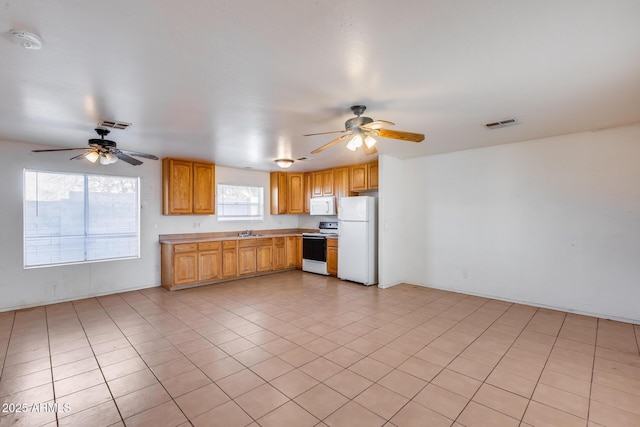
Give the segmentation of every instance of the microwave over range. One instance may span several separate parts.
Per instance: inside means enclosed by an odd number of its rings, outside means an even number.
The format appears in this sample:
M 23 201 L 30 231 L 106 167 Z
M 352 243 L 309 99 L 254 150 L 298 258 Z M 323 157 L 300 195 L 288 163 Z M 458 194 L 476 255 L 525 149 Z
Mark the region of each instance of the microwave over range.
M 332 215 L 336 215 L 335 196 L 327 196 L 325 197 L 316 197 L 310 199 L 310 215 L 322 215 L 327 216 Z

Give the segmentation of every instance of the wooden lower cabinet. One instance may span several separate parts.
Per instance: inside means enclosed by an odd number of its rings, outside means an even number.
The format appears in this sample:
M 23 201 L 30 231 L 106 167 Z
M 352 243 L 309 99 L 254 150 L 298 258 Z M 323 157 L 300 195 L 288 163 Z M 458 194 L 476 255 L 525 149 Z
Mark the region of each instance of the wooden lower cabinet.
M 207 242 L 198 244 L 198 280 L 203 281 L 222 279 L 222 254 L 220 242 Z
M 277 237 L 273 239 L 273 247 L 272 264 L 273 270 L 280 270 L 284 269 L 288 267 L 288 263 L 287 250 L 288 247 L 286 243 L 290 237 Z M 293 267 L 293 265 L 290 266 Z
M 198 281 L 198 257 L 197 252 L 190 252 L 188 253 L 178 253 L 174 255 L 173 260 L 174 269 L 173 280 L 174 284 L 183 284 Z
M 222 274 L 223 278 L 229 278 L 234 277 L 238 275 L 237 248 L 237 241 L 233 240 L 234 241 L 223 241 L 222 244 L 223 245 L 222 252 Z
M 330 276 L 337 276 L 338 268 L 338 239 L 327 239 L 327 270 Z
M 297 245 L 296 249 L 297 253 L 296 252 L 295 267 L 298 268 L 302 268 L 303 247 L 302 238 L 301 236 L 297 236 L 296 239 Z
M 242 243 L 251 243 L 251 245 L 240 246 L 238 249 L 238 275 L 254 274 L 257 270 L 256 257 L 256 246 L 251 242 L 239 242 Z
M 279 271 L 295 268 L 301 268 L 302 246 L 302 240 L 300 236 L 284 236 L 225 240 L 218 240 L 209 242 L 183 243 L 174 244 L 168 243 L 161 243 L 161 264 L 162 286 L 168 289 L 189 287 L 231 280 L 237 277 L 263 274 L 273 271 Z
M 265 272 L 273 270 L 273 238 L 261 238 L 255 240 L 256 244 L 256 264 L 258 272 Z
M 290 268 L 297 267 L 297 262 L 296 264 L 297 256 L 297 245 L 298 245 L 297 241 L 298 237 L 296 236 L 286 236 L 286 251 L 285 249 L 286 256 L 286 260 L 285 267 Z

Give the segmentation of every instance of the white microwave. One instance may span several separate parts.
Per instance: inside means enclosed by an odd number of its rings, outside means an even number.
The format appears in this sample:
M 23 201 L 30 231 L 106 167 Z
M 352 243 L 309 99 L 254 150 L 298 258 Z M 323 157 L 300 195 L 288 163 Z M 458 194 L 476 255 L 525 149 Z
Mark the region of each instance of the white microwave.
M 316 197 L 310 199 L 310 215 L 336 215 L 335 196 L 328 196 L 326 197 Z

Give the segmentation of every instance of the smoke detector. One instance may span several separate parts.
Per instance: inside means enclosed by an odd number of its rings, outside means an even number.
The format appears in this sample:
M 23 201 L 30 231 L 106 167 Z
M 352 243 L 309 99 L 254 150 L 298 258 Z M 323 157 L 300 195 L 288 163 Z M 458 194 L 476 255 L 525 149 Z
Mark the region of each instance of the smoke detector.
M 13 42 L 19 44 L 23 47 L 27 49 L 34 50 L 38 50 L 42 48 L 43 41 L 38 35 L 22 30 L 18 30 L 12 29 L 9 33 Z

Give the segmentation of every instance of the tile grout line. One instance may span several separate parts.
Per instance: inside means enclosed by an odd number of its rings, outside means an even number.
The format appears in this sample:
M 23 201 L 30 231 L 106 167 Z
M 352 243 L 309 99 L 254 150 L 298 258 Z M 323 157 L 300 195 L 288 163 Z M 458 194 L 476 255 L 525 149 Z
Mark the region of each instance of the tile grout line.
M 596 335 L 594 345 L 594 351 L 592 367 L 591 374 L 591 380 L 589 386 L 589 393 L 587 411 L 587 422 L 589 421 L 591 414 L 591 397 L 593 386 L 593 382 L 595 370 L 596 354 L 597 349 L 598 345 L 598 335 L 600 319 L 596 317 Z
M 13 332 L 15 324 L 16 315 L 16 311 L 13 311 L 11 326 L 9 333 L 9 338 L 7 342 L 7 345 L 4 352 L 4 356 L 1 369 L 0 370 L 0 380 L 1 380 L 4 373 L 4 369 L 6 364 L 6 361 L 10 344 L 13 337 Z
M 457 326 L 464 320 L 479 310 L 485 305 L 491 301 L 493 300 L 489 299 L 477 307 L 463 318 L 459 320 L 453 325 L 441 333 L 435 338 L 427 344 L 424 345 L 424 346 L 417 350 L 407 358 L 407 360 L 412 357 L 423 349 L 427 347 L 430 343 L 441 337 L 446 333 Z M 419 390 L 415 393 L 411 399 L 410 399 L 395 412 L 389 419 L 388 419 L 384 421 L 390 422 L 391 419 L 396 415 L 411 402 L 412 402 L 415 397 L 416 396 L 430 384 L 431 384 L 431 380 L 427 381 L 421 378 L 409 373 L 407 373 L 407 374 L 426 382 L 426 384 Z M 443 310 L 439 313 L 433 316 L 421 323 L 421 325 L 429 320 L 436 318 L 439 315 L 450 309 L 463 302 L 466 298 L 463 299 L 450 306 L 445 310 Z M 329 418 L 328 417 L 337 411 L 348 403 L 352 401 L 360 395 L 370 387 L 367 387 L 366 389 L 359 393 L 352 399 L 350 399 L 346 396 L 349 400 L 350 401 L 346 403 L 338 408 L 333 412 L 323 419 Z M 453 360 L 439 370 L 438 373 L 433 376 L 432 380 L 444 370 Z M 403 336 L 412 331 L 418 328 L 419 328 L 420 325 L 418 325 L 401 335 Z M 380 379 L 377 381 L 373 382 L 373 384 L 377 384 L 384 388 L 388 390 L 384 385 L 378 384 L 380 380 Z M 490 326 L 488 326 L 485 330 L 496 322 L 502 315 L 501 315 L 493 321 Z M 448 295 L 443 295 L 442 297 L 430 302 L 430 303 L 433 302 L 437 301 L 442 298 L 446 298 L 447 296 Z M 479 337 L 475 339 L 466 346 L 465 349 L 469 347 L 472 343 L 476 341 Z M 325 384 L 326 386 L 339 393 L 343 394 L 338 391 Z M 513 302 L 512 304 L 511 302 L 509 307 L 513 306 Z M 393 370 L 397 370 L 397 367 L 394 367 Z M 350 371 L 358 375 L 360 375 L 356 373 L 352 371 Z M 324 384 L 324 380 L 320 383 Z M 363 356 L 368 358 L 368 355 Z M 386 377 L 386 375 L 381 378 L 381 379 L 385 377 Z M 460 353 L 464 351 L 463 349 Z M 353 402 L 357 404 L 359 403 L 355 402 Z M 343 368 L 346 369 L 350 369 L 348 368 Z M 383 347 L 387 345 L 385 343 L 385 345 Z M 400 316 L 403 317 L 405 316 Z M 375 328 L 378 329 L 380 328 Z M 456 358 L 458 357 L 457 355 Z M 384 362 L 379 362 L 382 363 Z
M 52 390 L 53 394 L 54 408 L 56 408 L 55 417 L 56 426 L 59 426 L 59 420 L 58 411 L 56 405 L 57 400 L 56 395 L 56 391 L 54 379 L 53 374 L 53 366 L 51 350 L 51 343 L 49 331 L 48 314 L 47 306 L 45 305 L 44 307 L 45 325 L 47 333 L 47 341 L 49 360 L 50 365 L 51 385 Z
M 148 364 L 143 358 L 142 356 L 129 339 L 129 337 L 124 333 L 120 327 L 115 321 L 112 316 L 109 312 L 104 306 L 100 300 L 96 301 L 98 302 L 107 315 L 122 334 L 127 341 L 138 355 L 149 371 L 155 377 L 158 382 L 162 387 L 170 398 L 171 400 L 184 416 L 188 423 L 189 422 L 193 427 L 193 423 L 178 404 L 175 399 L 169 392 L 166 388 L 165 386 Z M 125 299 L 121 298 L 121 299 L 125 305 L 126 304 L 133 309 L 138 316 L 142 319 L 150 326 L 151 326 L 156 330 L 157 330 L 143 315 L 139 313 L 137 309 L 129 304 Z M 162 405 L 162 402 L 161 404 L 148 408 L 141 412 L 131 416 L 134 416 L 156 407 Z M 185 357 L 188 359 L 188 356 L 183 353 L 172 343 L 171 343 L 173 347 L 177 349 Z M 210 379 L 199 367 L 194 364 L 196 367 L 194 370 L 196 369 L 203 373 L 206 377 Z M 235 400 L 229 396 L 228 395 L 225 391 L 220 388 L 221 391 L 227 395 L 231 401 Z M 158 331 L 162 336 L 166 340 L 165 336 L 162 332 Z M 256 421 L 248 414 L 247 415 L 253 420 L 251 421 Z M 114 397 L 114 402 L 115 403 L 117 408 L 117 402 L 116 404 L 115 399 Z M 199 388 L 198 389 L 205 387 L 206 387 L 206 385 Z M 211 380 L 214 385 L 215 381 Z M 194 330 L 193 329 L 189 327 L 192 331 Z M 244 409 L 240 408 L 245 412 Z M 157 305 L 155 302 L 153 303 Z M 186 394 L 190 392 L 185 393 Z M 119 407 L 118 410 L 119 412 Z M 124 418 L 123 421 L 124 423 Z
M 94 358 L 95 359 L 103 379 L 104 379 L 104 383 L 109 391 L 112 400 L 120 417 L 120 421 L 124 422 L 121 412 L 116 403 L 115 398 L 107 381 L 103 371 L 102 367 L 98 361 L 97 356 L 90 341 L 86 331 L 81 317 L 78 313 L 75 306 L 74 302 L 71 302 L 74 312 L 79 321 L 86 339 L 88 343 Z M 92 407 L 95 407 L 103 403 L 98 404 Z
M 491 386 L 495 387 L 510 393 L 517 394 L 510 391 L 494 385 L 486 383 L 486 379 L 490 376 L 497 367 L 500 362 L 504 359 L 509 351 L 513 346 L 517 340 L 522 334 L 526 329 L 526 328 L 531 322 L 535 317 L 535 315 L 539 312 L 540 308 L 536 308 L 529 320 L 527 322 L 521 330 L 519 334 L 514 338 L 513 342 L 509 346 L 504 353 L 498 360 L 491 370 L 481 382 L 481 384 L 478 388 L 468 400 L 467 402 L 453 422 L 458 422 L 459 417 L 464 411 L 469 404 L 473 399 L 483 384 L 487 384 Z M 506 311 L 487 327 L 483 333 L 487 331 L 494 324 L 506 313 Z M 509 417 L 515 419 L 509 415 L 495 409 L 487 407 L 487 408 Z M 452 361 L 447 364 L 447 366 L 452 363 L 455 359 L 455 357 Z M 512 303 L 510 308 L 515 306 L 515 303 Z M 469 347 L 473 343 L 472 341 L 465 349 Z M 523 418 L 526 411 L 526 407 L 523 413 Z M 480 405 L 485 406 L 478 402 L 475 402 Z M 518 420 L 520 424 L 523 420 Z M 532 400 L 529 397 L 528 401 Z
M 548 361 L 551 356 L 559 335 L 566 320 L 568 312 L 561 312 L 564 314 L 562 322 L 558 330 L 557 334 L 554 338 L 554 342 L 551 347 L 548 355 L 545 360 L 545 362 L 539 375 L 534 388 L 532 391 L 531 397 L 526 400 L 528 400 L 520 422 L 521 425 L 524 421 L 523 420 L 530 405 L 531 401 L 533 401 L 533 396 L 539 384 L 540 379 L 547 365 Z M 569 413 L 559 409 L 553 408 L 568 414 Z M 536 311 L 537 314 L 540 309 L 539 307 Z M 539 404 L 540 402 L 535 401 Z M 573 414 L 569 414 L 571 415 L 576 416 Z M 544 406 L 549 406 L 548 404 Z M 531 318 L 535 317 L 535 315 Z

